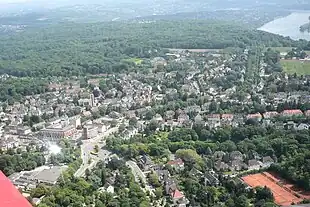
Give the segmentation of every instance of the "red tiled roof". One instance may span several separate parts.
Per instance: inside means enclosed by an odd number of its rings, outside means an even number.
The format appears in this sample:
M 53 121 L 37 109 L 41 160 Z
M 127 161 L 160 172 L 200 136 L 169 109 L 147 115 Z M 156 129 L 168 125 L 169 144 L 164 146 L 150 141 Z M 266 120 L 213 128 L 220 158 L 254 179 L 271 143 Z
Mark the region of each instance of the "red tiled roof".
M 209 118 L 220 118 L 222 116 L 219 114 L 210 114 L 206 116 Z
M 180 199 L 184 198 L 184 196 L 182 192 L 181 192 L 177 189 L 171 193 L 172 198 L 176 199 Z
M 222 118 L 225 118 L 223 119 L 228 118 L 233 118 L 235 116 L 232 114 L 222 114 Z
M 170 161 L 166 164 L 171 165 L 180 165 L 184 164 L 183 160 L 182 159 L 178 159 L 176 160 Z
M 302 114 L 302 111 L 298 109 L 294 110 L 285 110 L 281 113 L 283 114 L 290 115 L 298 114 Z
M 32 206 L 27 200 L 18 190 L 4 174 L 0 170 L 0 206 L 3 207 L 32 207 Z
M 248 114 L 247 116 L 248 120 L 250 118 L 260 118 L 263 116 L 259 113 L 255 113 L 257 114 Z

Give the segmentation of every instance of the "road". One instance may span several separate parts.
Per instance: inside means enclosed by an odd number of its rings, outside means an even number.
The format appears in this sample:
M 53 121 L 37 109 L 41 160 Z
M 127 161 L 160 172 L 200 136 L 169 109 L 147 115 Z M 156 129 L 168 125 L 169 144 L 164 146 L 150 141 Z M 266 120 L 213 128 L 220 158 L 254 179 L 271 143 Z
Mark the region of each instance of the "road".
M 130 169 L 131 167 L 132 172 L 135 177 L 136 182 L 140 183 L 138 182 L 142 181 L 145 185 L 145 188 L 142 190 L 149 191 L 152 196 L 155 196 L 152 188 L 150 187 L 148 181 L 147 183 L 147 179 L 145 175 L 139 167 L 136 162 L 132 161 L 127 161 L 126 164 Z
M 111 134 L 116 132 L 118 131 L 118 127 L 113 127 L 115 128 L 110 128 L 110 129 L 94 138 L 82 141 L 81 150 L 82 165 L 80 167 L 76 172 L 74 175 L 77 177 L 81 177 L 85 175 L 85 172 L 87 168 L 90 170 L 95 166 L 100 159 L 103 160 L 107 158 L 110 154 L 110 152 L 106 150 L 100 149 L 105 146 L 106 142 L 102 140 Z M 101 156 L 99 157 L 90 153 L 94 150 L 95 145 L 99 145 L 99 151 L 98 155 Z M 90 164 L 89 160 L 91 160 Z

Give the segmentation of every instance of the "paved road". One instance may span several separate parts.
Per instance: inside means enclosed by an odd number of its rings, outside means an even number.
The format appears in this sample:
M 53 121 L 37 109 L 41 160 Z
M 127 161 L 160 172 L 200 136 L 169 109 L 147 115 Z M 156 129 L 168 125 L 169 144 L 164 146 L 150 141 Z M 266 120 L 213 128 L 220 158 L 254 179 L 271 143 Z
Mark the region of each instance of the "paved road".
M 136 162 L 132 161 L 128 161 L 127 160 L 126 165 L 131 168 L 132 172 L 135 177 L 136 182 L 140 182 L 140 179 L 145 185 L 145 190 L 149 191 L 151 195 L 155 196 L 154 195 L 154 193 L 152 188 L 150 187 L 148 181 L 147 183 L 147 179 L 145 175 L 139 167 Z
M 107 150 L 100 149 L 105 146 L 106 142 L 101 140 L 113 133 L 117 132 L 118 131 L 118 127 L 114 127 L 101 134 L 94 138 L 82 141 L 83 143 L 81 146 L 81 157 L 83 162 L 79 169 L 78 169 L 74 175 L 77 177 L 85 176 L 84 175 L 87 168 L 91 170 L 97 163 L 100 159 L 104 159 L 108 157 L 110 154 Z M 92 155 L 91 153 L 94 149 L 95 145 L 99 145 L 99 151 L 98 156 Z M 91 163 L 89 163 L 89 160 L 91 160 Z M 97 157 L 100 156 L 100 158 Z

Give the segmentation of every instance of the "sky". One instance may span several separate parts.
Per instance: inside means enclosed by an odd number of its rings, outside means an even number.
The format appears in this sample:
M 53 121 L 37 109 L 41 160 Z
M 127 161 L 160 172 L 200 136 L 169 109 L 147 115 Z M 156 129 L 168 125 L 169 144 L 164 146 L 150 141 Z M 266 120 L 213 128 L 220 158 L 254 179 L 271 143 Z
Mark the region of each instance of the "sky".
M 1 0 L 0 1 L 0 3 L 16 3 L 27 2 L 28 1 L 28 2 L 32 0 Z

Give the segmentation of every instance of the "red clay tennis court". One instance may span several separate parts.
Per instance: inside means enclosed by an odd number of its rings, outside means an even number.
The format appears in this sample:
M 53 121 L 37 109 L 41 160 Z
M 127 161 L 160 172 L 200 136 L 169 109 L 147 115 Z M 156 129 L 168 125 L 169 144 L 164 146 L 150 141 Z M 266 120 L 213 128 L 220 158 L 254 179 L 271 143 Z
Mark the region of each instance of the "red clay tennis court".
M 255 174 L 242 177 L 243 181 L 252 187 L 262 186 L 262 187 L 266 186 L 267 187 L 272 191 L 275 201 L 276 204 L 283 206 L 287 206 L 291 205 L 292 202 L 297 203 L 301 202 L 303 199 L 296 196 L 291 192 L 289 191 L 277 184 L 277 179 L 272 179 L 274 178 L 270 176 L 270 174 L 265 175 L 264 173 L 258 173 L 260 174 Z

